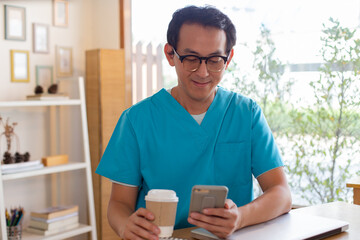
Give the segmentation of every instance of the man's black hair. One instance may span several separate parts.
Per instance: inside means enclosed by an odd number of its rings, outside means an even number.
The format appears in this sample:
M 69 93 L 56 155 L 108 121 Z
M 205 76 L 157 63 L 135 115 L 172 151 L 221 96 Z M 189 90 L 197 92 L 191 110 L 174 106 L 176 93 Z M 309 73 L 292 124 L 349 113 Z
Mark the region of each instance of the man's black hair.
M 194 6 L 188 6 L 183 8 L 182 8 L 175 11 L 169 24 L 167 34 L 167 39 L 168 43 L 176 49 L 179 38 L 180 27 L 181 28 L 183 24 L 191 24 L 195 23 L 206 27 L 208 26 L 217 28 L 223 30 L 226 34 L 226 51 L 227 55 L 236 43 L 236 31 L 235 27 L 229 17 L 216 8 L 209 6 L 200 7 Z

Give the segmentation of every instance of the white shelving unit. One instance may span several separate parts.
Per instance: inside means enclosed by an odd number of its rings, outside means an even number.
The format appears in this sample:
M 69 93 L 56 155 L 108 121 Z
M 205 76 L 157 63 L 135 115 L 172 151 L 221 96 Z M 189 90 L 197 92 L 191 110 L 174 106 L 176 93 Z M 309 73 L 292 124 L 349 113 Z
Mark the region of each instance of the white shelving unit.
M 59 234 L 48 236 L 43 236 L 29 233 L 23 230 L 22 239 L 26 240 L 51 239 L 63 239 L 72 237 L 86 233 L 91 233 L 91 239 L 95 240 L 97 239 L 96 226 L 95 211 L 93 193 L 90 156 L 88 131 L 86 113 L 84 85 L 84 79 L 79 76 L 79 87 L 80 99 L 58 100 L 45 101 L 41 100 L 23 101 L 18 101 L 0 102 L 0 109 L 7 108 L 15 109 L 18 107 L 49 107 L 53 106 L 57 107 L 64 106 L 76 106 L 80 107 L 84 156 L 84 160 L 80 162 L 73 162 L 69 158 L 69 163 L 62 165 L 50 167 L 45 167 L 41 169 L 25 172 L 2 175 L 0 167 L 0 217 L 1 239 L 7 239 L 5 212 L 5 198 L 7 197 L 4 192 L 4 186 L 9 181 L 16 179 L 31 178 L 31 177 L 40 176 L 51 174 L 59 174 L 63 172 L 80 171 L 85 171 L 87 193 L 88 219 L 89 223 L 85 224 L 82 222 L 78 228 L 63 232 Z M 49 206 L 44 206 L 45 208 Z

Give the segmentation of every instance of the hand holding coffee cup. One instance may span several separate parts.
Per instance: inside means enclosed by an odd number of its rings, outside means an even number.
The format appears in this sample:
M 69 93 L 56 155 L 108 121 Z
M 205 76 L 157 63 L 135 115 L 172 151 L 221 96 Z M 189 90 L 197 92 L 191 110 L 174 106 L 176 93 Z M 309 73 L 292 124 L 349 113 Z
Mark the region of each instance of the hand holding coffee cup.
M 150 210 L 154 214 L 155 218 L 153 222 L 155 224 L 160 228 L 160 232 L 159 237 L 171 237 L 173 232 L 175 222 L 177 205 L 178 201 L 178 198 L 173 190 L 154 189 L 149 191 L 145 197 L 146 205 L 146 209 Z

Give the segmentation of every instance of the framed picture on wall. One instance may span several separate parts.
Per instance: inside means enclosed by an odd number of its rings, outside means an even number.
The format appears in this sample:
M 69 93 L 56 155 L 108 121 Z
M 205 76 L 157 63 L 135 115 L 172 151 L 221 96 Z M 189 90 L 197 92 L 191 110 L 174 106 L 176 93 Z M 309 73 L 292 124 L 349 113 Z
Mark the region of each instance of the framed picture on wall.
M 53 85 L 53 67 L 51 66 L 45 66 L 37 65 L 36 68 L 36 85 L 39 86 L 43 87 L 44 89 L 49 87 L 52 83 Z
M 68 47 L 64 47 L 58 46 L 56 48 L 56 67 L 57 77 L 69 77 L 73 75 L 72 58 L 72 49 Z
M 54 26 L 68 27 L 68 20 L 69 6 L 69 2 L 66 0 L 53 0 L 53 8 Z
M 49 53 L 49 29 L 48 25 L 36 23 L 33 23 L 33 52 L 38 53 Z
M 10 50 L 11 56 L 11 81 L 14 82 L 29 82 L 29 51 L 15 50 Z
M 5 19 L 5 39 L 8 40 L 22 40 L 22 41 L 26 40 L 26 12 L 24 7 L 20 7 L 14 6 L 4 5 Z

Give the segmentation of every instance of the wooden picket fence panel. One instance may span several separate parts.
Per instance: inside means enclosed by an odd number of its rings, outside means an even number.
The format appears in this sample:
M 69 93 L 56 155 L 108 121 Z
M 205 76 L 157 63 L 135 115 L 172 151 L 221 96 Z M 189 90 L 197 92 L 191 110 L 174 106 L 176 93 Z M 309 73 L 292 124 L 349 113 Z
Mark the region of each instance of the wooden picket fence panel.
M 139 42 L 136 44 L 135 51 L 133 54 L 133 103 L 136 103 L 150 96 L 162 88 L 163 88 L 162 57 L 163 59 L 163 47 L 160 43 L 154 50 L 153 44 L 149 43 L 146 48 L 144 53 L 144 47 L 142 42 Z

